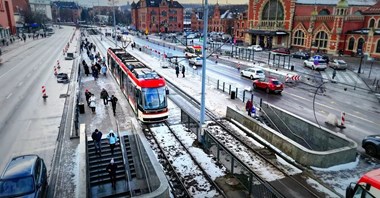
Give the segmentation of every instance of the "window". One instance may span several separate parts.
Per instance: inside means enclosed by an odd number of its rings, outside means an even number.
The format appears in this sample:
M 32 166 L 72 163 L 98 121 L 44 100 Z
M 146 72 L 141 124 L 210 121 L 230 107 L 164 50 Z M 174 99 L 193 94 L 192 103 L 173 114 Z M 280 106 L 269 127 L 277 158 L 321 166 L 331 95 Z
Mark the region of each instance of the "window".
M 326 32 L 322 31 L 320 32 L 318 32 L 316 36 L 315 41 L 316 47 L 321 48 L 327 48 L 328 36 Z
M 360 16 L 362 15 L 361 11 L 357 11 L 353 13 L 355 14 L 353 15 Z
M 355 39 L 354 38 L 350 38 L 348 46 L 348 50 L 353 50 L 354 48 Z
M 330 15 L 330 13 L 327 9 L 323 9 L 317 14 L 320 15 Z
M 283 6 L 279 0 L 269 0 L 265 6 L 264 7 L 262 14 L 262 20 L 283 20 L 284 18 L 284 11 Z
M 369 28 L 373 28 L 375 23 L 375 19 L 371 19 L 369 22 Z
M 167 16 L 167 12 L 166 11 L 162 11 L 161 14 L 163 16 Z
M 302 45 L 300 46 L 304 45 L 304 33 L 300 30 L 299 30 L 295 32 L 293 39 L 293 44 L 296 45 Z

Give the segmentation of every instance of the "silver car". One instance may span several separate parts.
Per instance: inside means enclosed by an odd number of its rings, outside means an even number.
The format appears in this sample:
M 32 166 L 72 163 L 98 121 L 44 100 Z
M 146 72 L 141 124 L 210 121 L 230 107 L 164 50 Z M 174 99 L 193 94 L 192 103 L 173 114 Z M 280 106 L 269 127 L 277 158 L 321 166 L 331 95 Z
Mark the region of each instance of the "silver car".
M 344 60 L 340 60 L 334 59 L 333 61 L 329 62 L 329 67 L 336 69 L 340 69 L 343 70 L 347 69 L 347 64 Z

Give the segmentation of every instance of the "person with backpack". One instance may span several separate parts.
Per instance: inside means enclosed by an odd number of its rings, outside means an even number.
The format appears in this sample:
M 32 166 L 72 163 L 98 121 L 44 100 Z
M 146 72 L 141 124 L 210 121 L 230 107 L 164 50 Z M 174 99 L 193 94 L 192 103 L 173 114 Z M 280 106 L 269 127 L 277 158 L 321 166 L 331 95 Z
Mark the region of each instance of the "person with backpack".
M 115 117 L 116 113 L 116 105 L 118 100 L 113 94 L 111 97 L 111 102 L 114 115 Z
M 114 153 L 114 149 L 116 144 L 119 140 L 119 139 L 116 134 L 115 134 L 113 130 L 110 130 L 109 135 L 108 133 L 107 137 L 110 147 L 112 156 Z
M 107 91 L 103 88 L 100 94 L 101 99 L 103 99 L 104 105 L 107 105 L 108 104 L 108 100 L 109 96 Z

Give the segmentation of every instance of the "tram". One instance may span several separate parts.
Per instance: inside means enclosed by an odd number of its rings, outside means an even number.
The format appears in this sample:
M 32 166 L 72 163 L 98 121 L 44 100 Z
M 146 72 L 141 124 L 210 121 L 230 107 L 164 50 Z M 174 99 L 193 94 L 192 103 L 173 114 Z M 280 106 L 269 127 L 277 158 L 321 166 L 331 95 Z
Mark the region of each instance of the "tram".
M 122 91 L 127 98 L 134 112 L 139 120 L 145 123 L 161 122 L 167 119 L 168 117 L 167 96 L 168 92 L 166 85 L 165 79 L 149 68 L 136 58 L 122 49 L 117 49 L 109 48 L 107 52 L 107 59 L 108 67 L 118 83 Z

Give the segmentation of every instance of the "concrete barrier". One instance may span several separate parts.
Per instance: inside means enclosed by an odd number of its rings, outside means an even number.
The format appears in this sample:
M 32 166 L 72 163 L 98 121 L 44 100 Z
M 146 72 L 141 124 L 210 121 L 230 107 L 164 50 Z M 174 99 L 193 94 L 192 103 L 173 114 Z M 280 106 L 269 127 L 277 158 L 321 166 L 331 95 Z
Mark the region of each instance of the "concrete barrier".
M 292 158 L 297 162 L 305 166 L 311 166 L 325 168 L 340 164 L 348 163 L 354 161 L 356 157 L 356 153 L 357 143 L 347 138 L 335 135 L 334 132 L 324 128 L 320 128 L 314 124 L 297 116 L 285 111 L 280 114 L 285 119 L 283 120 L 294 134 L 285 131 L 283 126 L 278 126 L 282 133 L 275 130 L 249 117 L 243 112 L 227 107 L 227 112 L 226 117 L 235 121 L 241 124 L 247 128 L 253 133 L 259 136 Z M 273 108 L 279 115 L 282 110 L 265 103 L 262 107 L 265 111 L 269 108 Z M 305 147 L 306 144 L 296 136 L 304 137 L 311 147 L 311 149 Z M 272 122 L 279 122 L 278 120 Z

